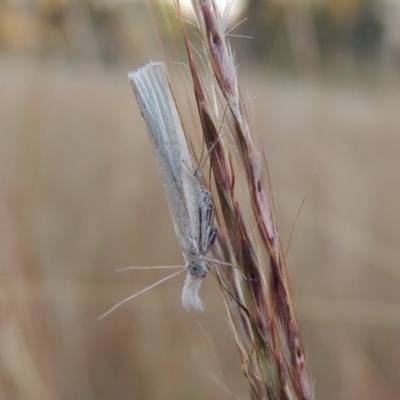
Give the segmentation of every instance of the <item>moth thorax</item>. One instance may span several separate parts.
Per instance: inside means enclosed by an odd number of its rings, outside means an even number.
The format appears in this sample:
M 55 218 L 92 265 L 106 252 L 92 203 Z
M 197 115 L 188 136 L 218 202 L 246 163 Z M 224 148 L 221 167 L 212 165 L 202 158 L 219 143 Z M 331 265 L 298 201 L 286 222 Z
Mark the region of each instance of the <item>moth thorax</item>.
M 207 273 L 207 269 L 206 268 L 203 264 L 197 263 L 190 263 L 188 266 L 189 271 L 192 276 L 198 278 L 203 278 L 205 277 Z

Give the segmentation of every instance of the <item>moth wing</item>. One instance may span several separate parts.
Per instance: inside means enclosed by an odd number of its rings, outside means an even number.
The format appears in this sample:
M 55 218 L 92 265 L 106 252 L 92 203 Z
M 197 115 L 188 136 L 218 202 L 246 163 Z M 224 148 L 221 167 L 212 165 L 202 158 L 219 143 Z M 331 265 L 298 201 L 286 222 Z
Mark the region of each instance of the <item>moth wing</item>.
M 145 120 L 158 163 L 158 167 L 174 222 L 175 229 L 182 252 L 187 262 L 197 259 L 199 255 L 199 239 L 200 231 L 199 200 L 201 196 L 201 187 L 194 174 L 194 168 L 192 160 L 184 133 L 181 120 L 170 85 L 164 63 L 150 63 L 137 71 L 129 73 L 130 81 L 140 109 Z

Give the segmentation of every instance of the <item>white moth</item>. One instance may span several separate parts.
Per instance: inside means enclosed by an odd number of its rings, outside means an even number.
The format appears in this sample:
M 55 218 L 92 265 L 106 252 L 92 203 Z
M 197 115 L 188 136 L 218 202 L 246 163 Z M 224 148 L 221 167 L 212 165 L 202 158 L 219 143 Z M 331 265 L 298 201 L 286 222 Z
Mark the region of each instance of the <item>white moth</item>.
M 213 205 L 210 192 L 200 185 L 192 159 L 190 154 L 180 118 L 172 92 L 164 64 L 151 62 L 137 71 L 129 73 L 129 78 L 140 109 L 145 120 L 158 164 L 160 174 L 172 216 L 178 240 L 186 265 L 187 273 L 182 294 L 182 301 L 185 308 L 193 307 L 198 310 L 203 310 L 203 305 L 198 294 L 202 280 L 206 275 L 207 271 L 205 255 L 209 252 L 215 241 L 217 230 L 211 227 L 213 216 Z
M 187 269 L 182 295 L 183 306 L 187 309 L 192 307 L 201 312 L 204 307 L 199 295 L 200 286 L 207 273 L 207 261 L 214 261 L 205 258 L 216 240 L 217 229 L 212 227 L 213 215 L 213 206 L 211 193 L 200 184 L 198 175 L 190 154 L 180 118 L 172 92 L 164 64 L 152 62 L 137 70 L 128 74 L 129 78 L 140 109 L 147 126 L 153 149 L 158 164 L 158 168 L 172 215 L 177 238 L 186 264 L 180 271 L 167 277 L 125 300 L 114 307 L 102 316 L 104 316 L 123 303 Z

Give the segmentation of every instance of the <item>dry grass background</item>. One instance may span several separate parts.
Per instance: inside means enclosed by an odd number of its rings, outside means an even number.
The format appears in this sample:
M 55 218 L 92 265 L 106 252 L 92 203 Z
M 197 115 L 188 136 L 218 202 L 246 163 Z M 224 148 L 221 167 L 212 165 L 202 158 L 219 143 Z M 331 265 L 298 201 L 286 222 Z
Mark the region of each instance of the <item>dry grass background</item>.
M 96 318 L 113 304 L 164 275 L 160 272 L 114 272 L 115 268 L 133 265 L 170 265 L 182 263 L 168 208 L 157 173 L 147 134 L 127 78 L 127 71 L 139 65 L 120 66 L 108 70 L 100 65 L 41 62 L 30 58 L 4 57 L 0 60 L 0 263 L 0 397 L 6 399 L 247 399 L 247 383 L 242 376 L 237 349 L 216 284 L 209 277 L 201 289 L 207 312 L 201 315 L 183 310 L 180 302 L 181 276 L 140 297 L 99 322 Z M 379 88 L 326 84 L 306 79 L 288 80 L 241 67 L 240 87 L 250 93 L 249 112 L 263 144 L 272 178 L 284 246 L 288 243 L 290 231 L 315 166 L 316 171 L 296 227 L 288 258 L 292 288 L 312 373 L 316 383 L 317 399 L 397 399 L 400 395 L 399 345 L 400 317 L 400 211 L 400 89 L 394 84 Z

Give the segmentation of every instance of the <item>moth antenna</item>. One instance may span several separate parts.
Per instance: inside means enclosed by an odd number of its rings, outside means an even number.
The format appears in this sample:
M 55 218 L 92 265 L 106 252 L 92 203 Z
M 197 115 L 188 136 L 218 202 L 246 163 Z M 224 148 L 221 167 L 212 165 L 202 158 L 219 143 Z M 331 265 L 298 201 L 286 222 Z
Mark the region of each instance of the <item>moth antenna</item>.
M 140 291 L 136 293 L 121 301 L 99 317 L 98 318 L 99 321 L 108 315 L 116 309 L 125 303 L 146 292 L 151 289 L 168 280 L 176 276 L 188 268 L 185 268 L 187 267 L 183 268 L 179 271 L 168 276 L 160 280 Z
M 199 258 L 200 261 L 203 261 L 217 264 L 222 265 L 231 266 L 235 268 L 238 268 L 234 264 L 226 262 L 221 261 L 216 259 L 208 258 Z
M 226 134 L 218 134 L 218 138 L 212 145 L 208 151 L 203 161 L 195 171 L 195 176 L 197 176 L 202 173 L 199 171 L 202 171 L 210 155 L 214 148 L 217 144 L 225 135 Z
M 231 263 L 224 262 L 216 259 L 205 258 L 201 258 L 198 260 L 212 263 L 214 263 L 219 265 L 223 265 L 230 266 L 234 268 L 239 271 L 243 278 L 247 279 L 244 274 L 237 265 L 235 265 Z
M 225 106 L 222 118 L 219 129 L 218 130 L 218 137 L 217 139 L 212 145 L 208 151 L 204 159 L 196 170 L 195 172 L 195 176 L 199 175 L 203 169 L 208 158 L 216 145 L 225 135 L 226 134 L 221 134 L 224 122 L 227 112 L 229 104 L 229 101 Z
M 119 272 L 129 270 L 142 270 L 161 269 L 174 269 L 183 267 L 181 266 L 129 266 L 131 267 L 126 267 L 117 269 L 114 271 Z

